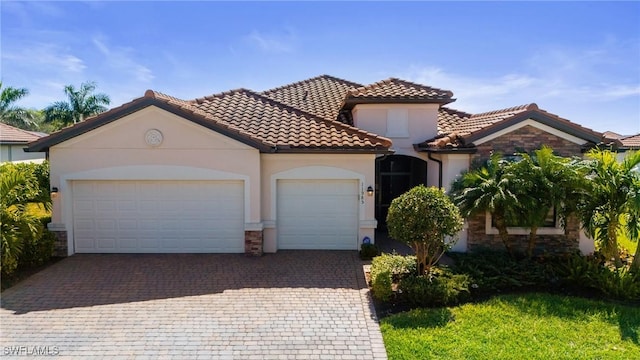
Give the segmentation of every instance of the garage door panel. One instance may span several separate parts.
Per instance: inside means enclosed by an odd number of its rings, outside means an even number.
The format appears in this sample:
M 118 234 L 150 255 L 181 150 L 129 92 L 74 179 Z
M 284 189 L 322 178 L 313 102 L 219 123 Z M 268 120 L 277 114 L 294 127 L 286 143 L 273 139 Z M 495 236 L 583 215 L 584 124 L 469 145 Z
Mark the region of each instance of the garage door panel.
M 358 180 L 279 180 L 277 186 L 277 200 L 278 248 L 283 249 L 341 249 L 356 250 L 358 245 Z
M 73 186 L 74 241 L 77 252 L 244 252 L 244 184 L 240 181 L 74 181 Z

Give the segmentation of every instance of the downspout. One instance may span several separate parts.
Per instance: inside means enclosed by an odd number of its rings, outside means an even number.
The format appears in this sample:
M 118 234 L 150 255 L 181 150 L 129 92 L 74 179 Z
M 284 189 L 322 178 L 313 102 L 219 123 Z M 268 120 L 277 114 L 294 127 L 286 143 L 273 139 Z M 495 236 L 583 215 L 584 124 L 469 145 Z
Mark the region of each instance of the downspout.
M 430 152 L 428 152 L 428 159 L 429 159 L 437 163 L 438 163 L 438 173 L 439 171 L 438 178 L 438 187 L 441 188 L 442 188 L 442 180 L 443 176 L 442 174 L 443 164 L 441 160 L 437 159 L 432 157 L 432 153 Z

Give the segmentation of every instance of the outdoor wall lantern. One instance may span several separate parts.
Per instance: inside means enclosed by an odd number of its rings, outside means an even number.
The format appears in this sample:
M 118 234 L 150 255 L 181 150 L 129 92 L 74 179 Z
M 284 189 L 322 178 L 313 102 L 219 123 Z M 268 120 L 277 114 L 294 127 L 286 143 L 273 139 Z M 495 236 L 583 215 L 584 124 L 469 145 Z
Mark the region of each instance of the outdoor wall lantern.
M 50 194 L 53 199 L 57 198 L 59 191 L 57 187 L 52 187 L 51 190 Z
M 372 186 L 368 186 L 367 191 L 367 195 L 369 196 L 373 196 L 374 192 L 374 188 L 373 190 Z

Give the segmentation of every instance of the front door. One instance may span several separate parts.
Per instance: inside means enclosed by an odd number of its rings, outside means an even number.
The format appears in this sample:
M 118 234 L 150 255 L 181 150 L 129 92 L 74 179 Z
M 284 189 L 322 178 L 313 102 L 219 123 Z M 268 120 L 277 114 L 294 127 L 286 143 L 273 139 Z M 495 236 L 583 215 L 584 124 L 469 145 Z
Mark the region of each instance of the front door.
M 386 230 L 386 218 L 391 201 L 417 185 L 427 183 L 427 163 L 421 159 L 402 155 L 391 155 L 376 161 L 376 219 L 378 222 L 378 228 L 382 230 Z

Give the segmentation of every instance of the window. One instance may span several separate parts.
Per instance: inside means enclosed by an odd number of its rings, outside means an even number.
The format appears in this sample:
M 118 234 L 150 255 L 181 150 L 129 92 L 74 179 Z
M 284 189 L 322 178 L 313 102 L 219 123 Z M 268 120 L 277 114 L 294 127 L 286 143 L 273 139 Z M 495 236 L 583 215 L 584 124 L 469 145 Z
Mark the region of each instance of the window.
M 408 109 L 388 109 L 387 114 L 387 130 L 386 137 L 409 137 L 409 118 Z
M 548 213 L 543 226 L 539 227 L 536 234 L 543 235 L 560 235 L 564 234 L 564 229 L 561 227 L 557 217 L 557 212 L 555 208 L 553 208 Z M 507 230 L 510 235 L 527 235 L 530 233 L 530 229 L 522 226 L 524 224 L 508 224 Z M 498 231 L 492 218 L 491 214 L 487 211 L 486 216 L 486 234 L 498 234 Z
M 541 227 L 556 227 L 557 223 L 557 213 L 555 207 L 548 212 L 543 224 Z M 514 228 L 523 227 L 526 225 L 521 222 L 516 221 L 512 222 L 507 222 L 507 226 L 510 228 Z M 495 228 L 495 220 L 494 222 L 492 218 L 491 226 Z

